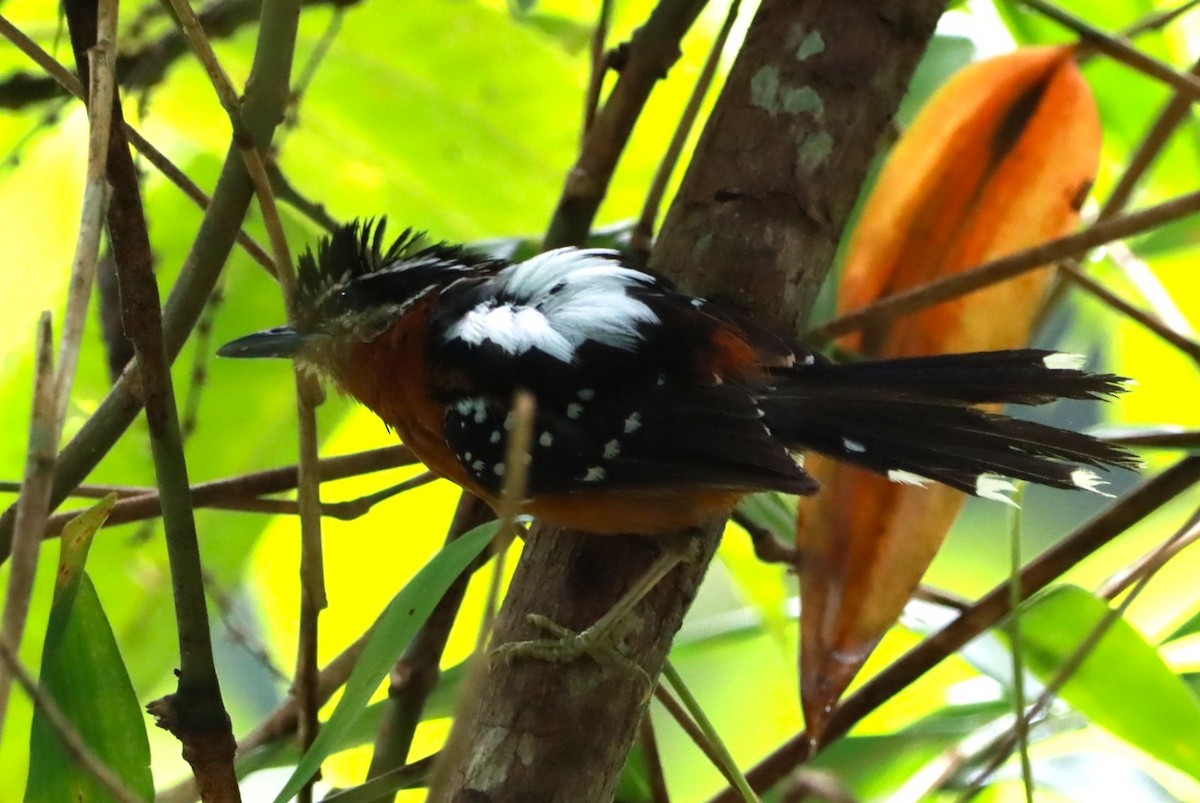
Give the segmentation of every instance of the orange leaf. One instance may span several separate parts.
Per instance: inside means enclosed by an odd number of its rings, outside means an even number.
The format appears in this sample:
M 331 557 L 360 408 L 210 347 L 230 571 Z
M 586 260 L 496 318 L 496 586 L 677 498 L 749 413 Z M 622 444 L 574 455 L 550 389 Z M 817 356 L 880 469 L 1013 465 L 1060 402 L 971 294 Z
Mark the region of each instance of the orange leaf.
M 968 66 L 936 93 L 893 150 L 851 240 L 838 306 L 851 309 L 1064 234 L 1078 224 L 1079 209 L 1096 174 L 1102 133 L 1094 100 L 1068 47 L 1033 48 Z M 948 487 L 915 488 L 814 456 L 807 465 L 824 486 L 820 495 L 801 501 L 798 543 L 802 553 L 801 690 L 810 733 L 820 734 L 835 703 L 886 631 L 893 625 L 945 537 L 966 497 Z M 843 345 L 877 357 L 1014 348 L 1027 343 L 1034 314 L 1050 275 L 1046 268 L 907 317 L 883 323 L 843 341 Z

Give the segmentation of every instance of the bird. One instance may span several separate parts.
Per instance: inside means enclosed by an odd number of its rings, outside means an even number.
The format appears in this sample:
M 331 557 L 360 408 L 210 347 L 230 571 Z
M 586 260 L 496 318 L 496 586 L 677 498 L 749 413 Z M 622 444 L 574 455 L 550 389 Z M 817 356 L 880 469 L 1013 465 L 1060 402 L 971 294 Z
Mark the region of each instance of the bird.
M 506 450 L 514 392 L 526 390 L 536 401 L 522 511 L 547 524 L 597 534 L 667 534 L 723 519 L 746 495 L 767 490 L 809 496 L 820 489 L 802 464 L 805 452 L 820 453 L 908 485 L 945 484 L 968 494 L 1010 504 L 1015 480 L 1104 494 L 1100 469 L 1138 467 L 1131 452 L 1082 433 L 1004 415 L 982 404 L 1040 405 L 1060 399 L 1108 400 L 1127 389 L 1123 376 L 1083 371 L 1082 357 L 1040 348 L 839 362 L 770 329 L 733 307 L 686 294 L 664 279 L 627 264 L 616 250 L 565 247 L 517 262 L 427 238 L 409 228 L 387 245 L 386 218 L 353 221 L 338 228 L 300 258 L 292 323 L 241 337 L 218 350 L 226 358 L 290 358 L 371 409 L 434 472 L 497 507 L 507 471 Z

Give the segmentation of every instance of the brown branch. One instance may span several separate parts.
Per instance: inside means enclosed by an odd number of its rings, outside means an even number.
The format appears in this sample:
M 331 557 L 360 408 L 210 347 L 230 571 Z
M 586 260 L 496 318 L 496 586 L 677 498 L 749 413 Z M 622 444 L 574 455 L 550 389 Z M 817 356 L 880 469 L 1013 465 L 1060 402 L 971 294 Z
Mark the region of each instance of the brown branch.
M 179 738 L 206 799 L 238 800 L 237 782 L 233 772 L 234 739 L 221 696 L 212 650 L 196 533 L 173 387 L 164 343 L 160 302 L 136 172 L 125 133 L 120 102 L 114 93 L 106 173 L 113 192 L 108 212 L 108 227 L 118 274 L 124 328 L 134 346 L 160 495 L 163 500 L 163 516 L 174 597 L 180 650 L 179 682 L 176 693 L 153 705 L 160 722 Z M 64 6 L 77 68 L 81 76 L 89 75 L 88 52 L 97 42 L 97 5 L 95 0 L 69 0 Z
M 1163 340 L 1181 351 L 1195 361 L 1200 362 L 1200 343 L 1169 326 L 1159 318 L 1133 305 L 1086 275 L 1073 260 L 1066 260 L 1060 266 L 1061 271 L 1069 280 L 1106 305 L 1139 324 Z
M 1143 53 L 1125 42 L 1044 0 L 1017 0 L 1022 4 L 1072 31 L 1088 46 L 1133 69 L 1167 84 L 1194 102 L 1200 100 L 1200 78 L 1194 75 L 1178 72 L 1169 65 Z
M 944 4 L 898 0 L 827 3 L 816 0 L 766 0 L 760 5 L 664 226 L 650 265 L 695 293 L 727 295 L 785 331 L 794 332 L 824 278 L 862 182 Z M 455 727 L 465 729 L 473 751 L 449 767 L 447 797 L 510 798 L 609 801 L 646 707 L 645 683 L 621 665 L 605 666 L 583 659 L 553 666 L 541 661 L 491 662 L 476 687 L 465 691 Z M 642 539 L 546 530 L 528 539 L 495 628 L 495 643 L 504 644 L 539 636 L 525 616 L 536 612 L 576 632 L 594 623 L 645 571 L 659 550 Z M 698 557 L 674 569 L 639 603 L 623 644 L 623 654 L 652 680 L 658 676 L 671 641 L 710 561 L 722 528 L 719 524 L 696 538 Z M 568 217 L 595 199 L 569 193 L 558 209 Z M 548 239 L 555 243 L 572 241 L 586 213 Z M 819 115 L 786 98 L 817 98 L 823 106 Z M 813 38 L 800 59 L 796 31 Z M 611 98 L 592 133 L 600 132 Z
M 1200 450 L 1200 430 L 1191 429 L 1175 426 L 1166 426 L 1154 428 L 1117 428 L 1107 427 L 1093 432 L 1096 436 L 1114 444 L 1142 448 L 1183 449 Z
M 1200 482 L 1200 457 L 1189 457 L 1146 481 L 1027 565 L 1021 573 L 1020 585 L 1026 598 L 1040 590 L 1129 528 Z M 999 623 L 1010 611 L 1009 582 L 1005 581 L 982 597 L 966 612 L 883 670 L 842 703 L 834 714 L 825 733 L 824 747 L 974 638 Z M 771 788 L 814 754 L 815 747 L 805 732 L 801 733 L 784 744 L 746 774 L 752 786 L 758 793 Z M 714 797 L 711 803 L 736 803 L 739 799 L 731 789 Z
M 713 768 L 715 768 L 732 787 L 735 782 L 721 757 L 711 742 L 682 705 L 669 691 L 660 684 L 655 687 L 654 697 L 663 707 L 666 712 L 684 732 L 705 757 Z
M 0 630 L 0 641 L 16 650 L 20 648 L 34 587 L 40 550 L 39 533 L 47 517 L 51 490 L 57 426 L 56 411 L 57 407 L 50 313 L 44 312 L 39 319 L 32 408 L 27 449 L 25 474 L 17 507 L 16 525 L 13 543 L 13 555 Z M 0 665 L 0 727 L 7 723 L 8 703 L 13 675 L 8 665 Z
M 295 489 L 298 483 L 298 467 L 294 465 L 198 484 L 190 487 L 194 507 L 221 507 L 244 500 Z M 393 446 L 326 459 L 321 464 L 322 476 L 325 482 L 414 464 L 415 458 L 405 446 Z M 161 501 L 156 492 L 118 500 L 106 523 L 107 527 L 161 516 Z M 76 515 L 77 511 L 58 514 L 49 519 L 42 537 L 49 538 L 58 536 L 67 522 Z M 96 486 L 98 490 L 109 486 Z
M 623 56 L 618 80 L 586 133 L 579 158 L 568 175 L 565 186 L 547 233 L 544 244 L 547 249 L 568 245 L 580 245 L 586 241 L 599 206 L 606 194 L 613 172 L 655 84 L 664 77 L 680 55 L 680 43 L 707 0 L 660 0 L 645 23 L 622 49 Z
M 591 52 L 589 83 L 585 98 L 584 117 L 582 129 L 582 137 L 584 141 L 594 124 L 603 84 L 610 64 L 610 55 L 606 47 L 611 19 L 613 0 L 601 0 L 597 22 L 591 38 Z
M 1169 222 L 1200 211 L 1200 191 L 1186 194 L 1140 211 L 1113 217 L 1076 233 L 1052 240 L 989 262 L 972 269 L 893 295 L 835 319 L 811 331 L 807 337 L 814 339 L 831 339 L 895 317 L 912 313 L 1010 279 L 1050 263 L 1069 258 L 1082 258 L 1090 249 L 1109 242 L 1145 232 Z
M 652 719 L 649 715 L 642 720 L 639 739 L 646 763 L 650 798 L 651 803 L 670 803 L 670 799 L 659 749 Z
M 644 259 L 648 258 L 653 246 L 653 235 L 662 201 L 670 181 L 714 78 L 728 39 L 740 10 L 740 0 L 731 0 L 724 22 L 712 44 L 708 56 L 657 170 L 637 222 L 631 234 L 631 248 Z

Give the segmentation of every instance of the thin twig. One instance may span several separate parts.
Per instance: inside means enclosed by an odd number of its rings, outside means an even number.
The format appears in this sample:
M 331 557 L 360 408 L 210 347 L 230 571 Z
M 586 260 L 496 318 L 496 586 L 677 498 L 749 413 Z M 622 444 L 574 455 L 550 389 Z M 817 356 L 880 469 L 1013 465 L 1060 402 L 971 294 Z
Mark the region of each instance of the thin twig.
M 295 489 L 298 484 L 298 467 L 294 465 L 193 485 L 191 491 L 194 507 L 221 507 L 233 505 L 244 500 Z M 391 446 L 322 460 L 322 477 L 326 482 L 410 465 L 416 460 L 405 446 Z M 161 514 L 161 502 L 158 492 L 121 498 L 114 507 L 105 527 L 157 517 Z M 63 526 L 75 516 L 78 511 L 56 514 L 48 520 L 43 538 L 59 536 Z M 289 507 L 281 512 L 293 513 L 297 508 Z M 98 489 L 106 486 L 92 486 Z M 350 501 L 357 505 L 357 500 Z
M 687 104 L 677 124 L 672 138 L 664 154 L 649 190 L 640 215 L 631 235 L 631 247 L 644 255 L 648 255 L 652 247 L 655 226 L 663 197 L 713 80 L 728 39 L 739 13 L 741 0 L 731 0 L 723 25 L 713 42 L 710 51 Z
M 315 740 L 319 729 L 318 652 L 319 614 L 328 604 L 325 586 L 320 514 L 320 475 L 315 407 L 320 403 L 320 390 L 314 379 L 297 366 L 294 370 L 300 438 L 298 503 L 300 520 L 301 558 L 300 569 L 301 599 L 296 677 L 293 689 L 298 698 L 300 714 L 298 734 L 302 751 L 307 751 Z M 302 788 L 298 797 L 301 803 L 312 803 L 314 777 Z M 293 273 L 288 260 L 288 269 L 279 271 L 280 278 Z M 276 263 L 283 265 L 279 255 Z M 275 212 L 272 200 L 271 211 Z
M 1014 728 L 1015 744 L 1020 756 L 1021 774 L 1026 803 L 1034 803 L 1035 784 L 1031 759 L 1029 753 L 1029 722 L 1022 717 L 1026 709 L 1024 649 L 1021 628 L 1020 606 L 1025 597 L 1021 581 L 1022 558 L 1021 554 L 1022 524 L 1021 511 L 1026 486 L 1022 483 L 1012 498 L 1016 507 L 1010 512 L 1011 520 L 1009 536 L 1010 544 L 1009 606 L 1012 613 L 1008 621 L 1012 675 L 1013 702 L 1016 718 Z
M 1060 265 L 1060 270 L 1072 282 L 1103 303 L 1131 319 L 1194 360 L 1200 362 L 1200 343 L 1170 327 L 1160 319 L 1133 305 L 1086 275 L 1073 260 L 1064 260 Z
M 76 77 L 23 33 L 0 15 L 0 35 L 11 41 L 75 98 L 82 100 L 84 96 L 83 88 Z M 181 170 L 127 122 L 123 122 L 125 131 L 134 147 L 157 169 L 200 207 L 205 210 L 210 202 L 209 197 Z M 236 242 L 257 262 L 273 275 L 275 270 L 271 259 L 256 241 L 239 228 L 236 235 Z
M 667 659 L 663 669 L 663 676 L 672 687 L 715 751 L 718 759 L 725 768 L 724 774 L 732 778 L 734 787 L 746 803 L 759 803 L 759 798 L 751 788 L 724 743 L 716 729 L 707 717 L 699 703 L 671 662 Z
M 282 171 L 275 159 L 267 159 L 266 167 L 272 189 L 276 198 L 281 202 L 287 204 L 319 226 L 327 233 L 332 234 L 339 226 L 338 221 L 331 216 L 324 205 L 301 194 Z
M 1138 146 L 1114 188 L 1098 213 L 1095 223 L 1099 223 L 1110 219 L 1124 210 L 1131 199 L 1137 185 L 1164 149 L 1171 136 L 1187 117 L 1193 104 L 1189 97 L 1177 91 L 1173 95 Z M 1049 317 L 1049 312 L 1058 306 L 1064 296 L 1066 279 L 1057 271 L 1053 283 L 1046 294 L 1035 317 L 1035 329 L 1040 330 Z M 1200 59 L 1192 65 L 1191 73 L 1200 77 Z
M 1099 220 L 1107 219 L 1127 206 L 1138 183 L 1165 148 L 1171 136 L 1188 116 L 1194 103 L 1193 99 L 1176 90 L 1135 151 L 1122 175 L 1106 200 L 1098 216 Z M 1200 59 L 1192 65 L 1191 74 L 1200 77 Z
M 1112 600 L 1125 591 L 1139 579 L 1155 574 L 1170 560 L 1180 552 L 1200 540 L 1200 520 L 1196 514 L 1187 523 L 1163 543 L 1132 564 L 1113 574 L 1097 588 L 1097 594 L 1105 599 Z
M 642 720 L 640 742 L 645 759 L 648 779 L 649 791 L 651 803 L 670 803 L 669 791 L 667 787 L 663 765 L 651 716 L 648 711 Z
M 1141 233 L 1200 210 L 1200 190 L 1136 212 L 1113 217 L 1081 231 L 1028 248 L 968 270 L 886 298 L 834 319 L 810 332 L 809 339 L 831 339 L 898 316 L 909 314 L 945 301 L 960 297 L 1066 258 L 1080 258 L 1093 248 L 1108 242 Z
M 654 691 L 654 697 L 704 755 L 712 766 L 722 775 L 732 789 L 736 783 L 715 747 L 691 717 L 684 706 L 662 685 L 657 684 Z M 733 800 L 742 800 L 739 796 Z
M 111 494 L 116 495 L 118 499 L 135 497 L 156 494 L 156 490 L 147 486 L 135 486 L 91 484 L 78 486 L 71 494 L 72 497 L 100 499 Z M 22 485 L 19 481 L 0 480 L 0 492 L 19 493 Z
M 21 664 L 15 650 L 4 638 L 0 636 L 0 663 L 4 667 L 6 675 L 10 674 L 28 695 L 36 708 L 43 716 L 77 764 L 94 777 L 116 799 L 125 803 L 142 803 L 142 798 L 129 789 L 121 777 L 94 753 L 56 702 L 41 690 L 32 676 Z
M 1123 38 L 1131 39 L 1146 33 L 1160 30 L 1200 5 L 1200 0 L 1187 0 L 1173 8 L 1149 14 L 1140 20 L 1126 28 L 1122 33 Z
M 586 139 L 587 134 L 593 127 L 603 85 L 609 63 L 608 52 L 606 47 L 612 12 L 612 0 L 601 0 L 597 22 L 591 37 L 590 70 L 588 88 L 585 98 L 584 117 L 582 129 L 582 138 Z
M 764 563 L 779 563 L 792 567 L 797 567 L 801 558 L 800 552 L 793 546 L 784 542 L 771 530 L 755 521 L 741 510 L 735 510 L 731 516 L 731 522 L 745 530 L 751 541 L 756 557 Z
M 1169 85 L 1193 101 L 1200 101 L 1200 79 L 1193 75 L 1178 72 L 1169 65 L 1154 58 L 1133 47 L 1126 42 L 1089 24 L 1085 21 L 1044 0 L 1017 0 L 1022 4 L 1074 32 L 1087 45 L 1123 64 Z
M 13 557 L 0 632 L 0 640 L 18 650 L 22 640 L 33 590 L 40 550 L 40 533 L 49 511 L 55 450 L 55 419 L 56 411 L 53 339 L 49 312 L 43 312 L 38 327 L 35 380 L 26 461 L 25 477 L 18 503 L 13 543 Z M 0 667 L 0 728 L 6 724 L 7 707 L 13 678 L 7 667 Z
M 514 395 L 509 419 L 511 426 L 506 447 L 506 462 L 505 481 L 497 511 L 499 525 L 492 549 L 498 560 L 489 590 L 482 623 L 476 647 L 476 655 L 483 655 L 485 646 L 491 633 L 499 595 L 499 588 L 503 578 L 503 558 L 516 534 L 517 519 L 522 503 L 526 496 L 527 484 L 532 456 L 530 451 L 536 411 L 536 403 L 533 395 L 525 390 L 518 390 Z
M 656 83 L 665 76 L 680 54 L 680 42 L 704 6 L 706 0 L 665 0 L 656 4 L 645 24 L 638 29 L 623 50 L 626 54 L 618 80 L 588 130 L 577 161 L 567 176 L 564 189 L 547 232 L 544 245 L 547 249 L 568 245 L 579 245 L 585 241 L 619 158 L 628 142 L 636 122 Z
M 100 243 L 108 202 L 107 163 L 115 88 L 114 65 L 117 47 L 116 37 L 117 3 L 113 0 L 105 0 L 99 4 L 97 42 L 87 53 L 90 62 L 88 108 L 90 127 L 85 189 L 59 355 L 59 366 L 56 384 L 57 409 L 55 413 L 56 431 L 52 448 L 57 453 L 59 432 L 65 418 L 77 367 L 88 305 L 96 273 Z
M 1094 435 L 1114 444 L 1142 448 L 1181 449 L 1200 450 L 1200 430 L 1186 428 L 1175 426 L 1165 426 L 1161 427 L 1133 428 L 1105 428 L 1092 431 Z

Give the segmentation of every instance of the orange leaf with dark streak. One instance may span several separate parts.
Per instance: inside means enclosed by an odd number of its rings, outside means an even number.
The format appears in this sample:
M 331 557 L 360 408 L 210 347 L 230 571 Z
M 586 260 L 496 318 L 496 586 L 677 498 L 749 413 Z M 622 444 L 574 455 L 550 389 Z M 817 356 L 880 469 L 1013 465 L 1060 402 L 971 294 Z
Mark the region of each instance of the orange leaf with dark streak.
M 970 65 L 938 91 L 894 148 L 853 235 L 840 291 L 839 310 L 849 310 L 1061 235 L 1077 226 L 1080 207 L 1094 179 L 1102 143 L 1096 106 L 1069 47 L 1030 49 Z M 802 557 L 801 690 L 810 734 L 820 735 L 836 702 L 908 601 L 962 506 L 965 495 L 943 486 L 911 487 L 813 456 L 807 467 L 825 486 L 818 496 L 802 500 L 797 538 Z M 875 358 L 1021 347 L 1027 343 L 1035 311 L 1051 276 L 1047 267 L 911 316 L 881 323 L 841 343 Z

